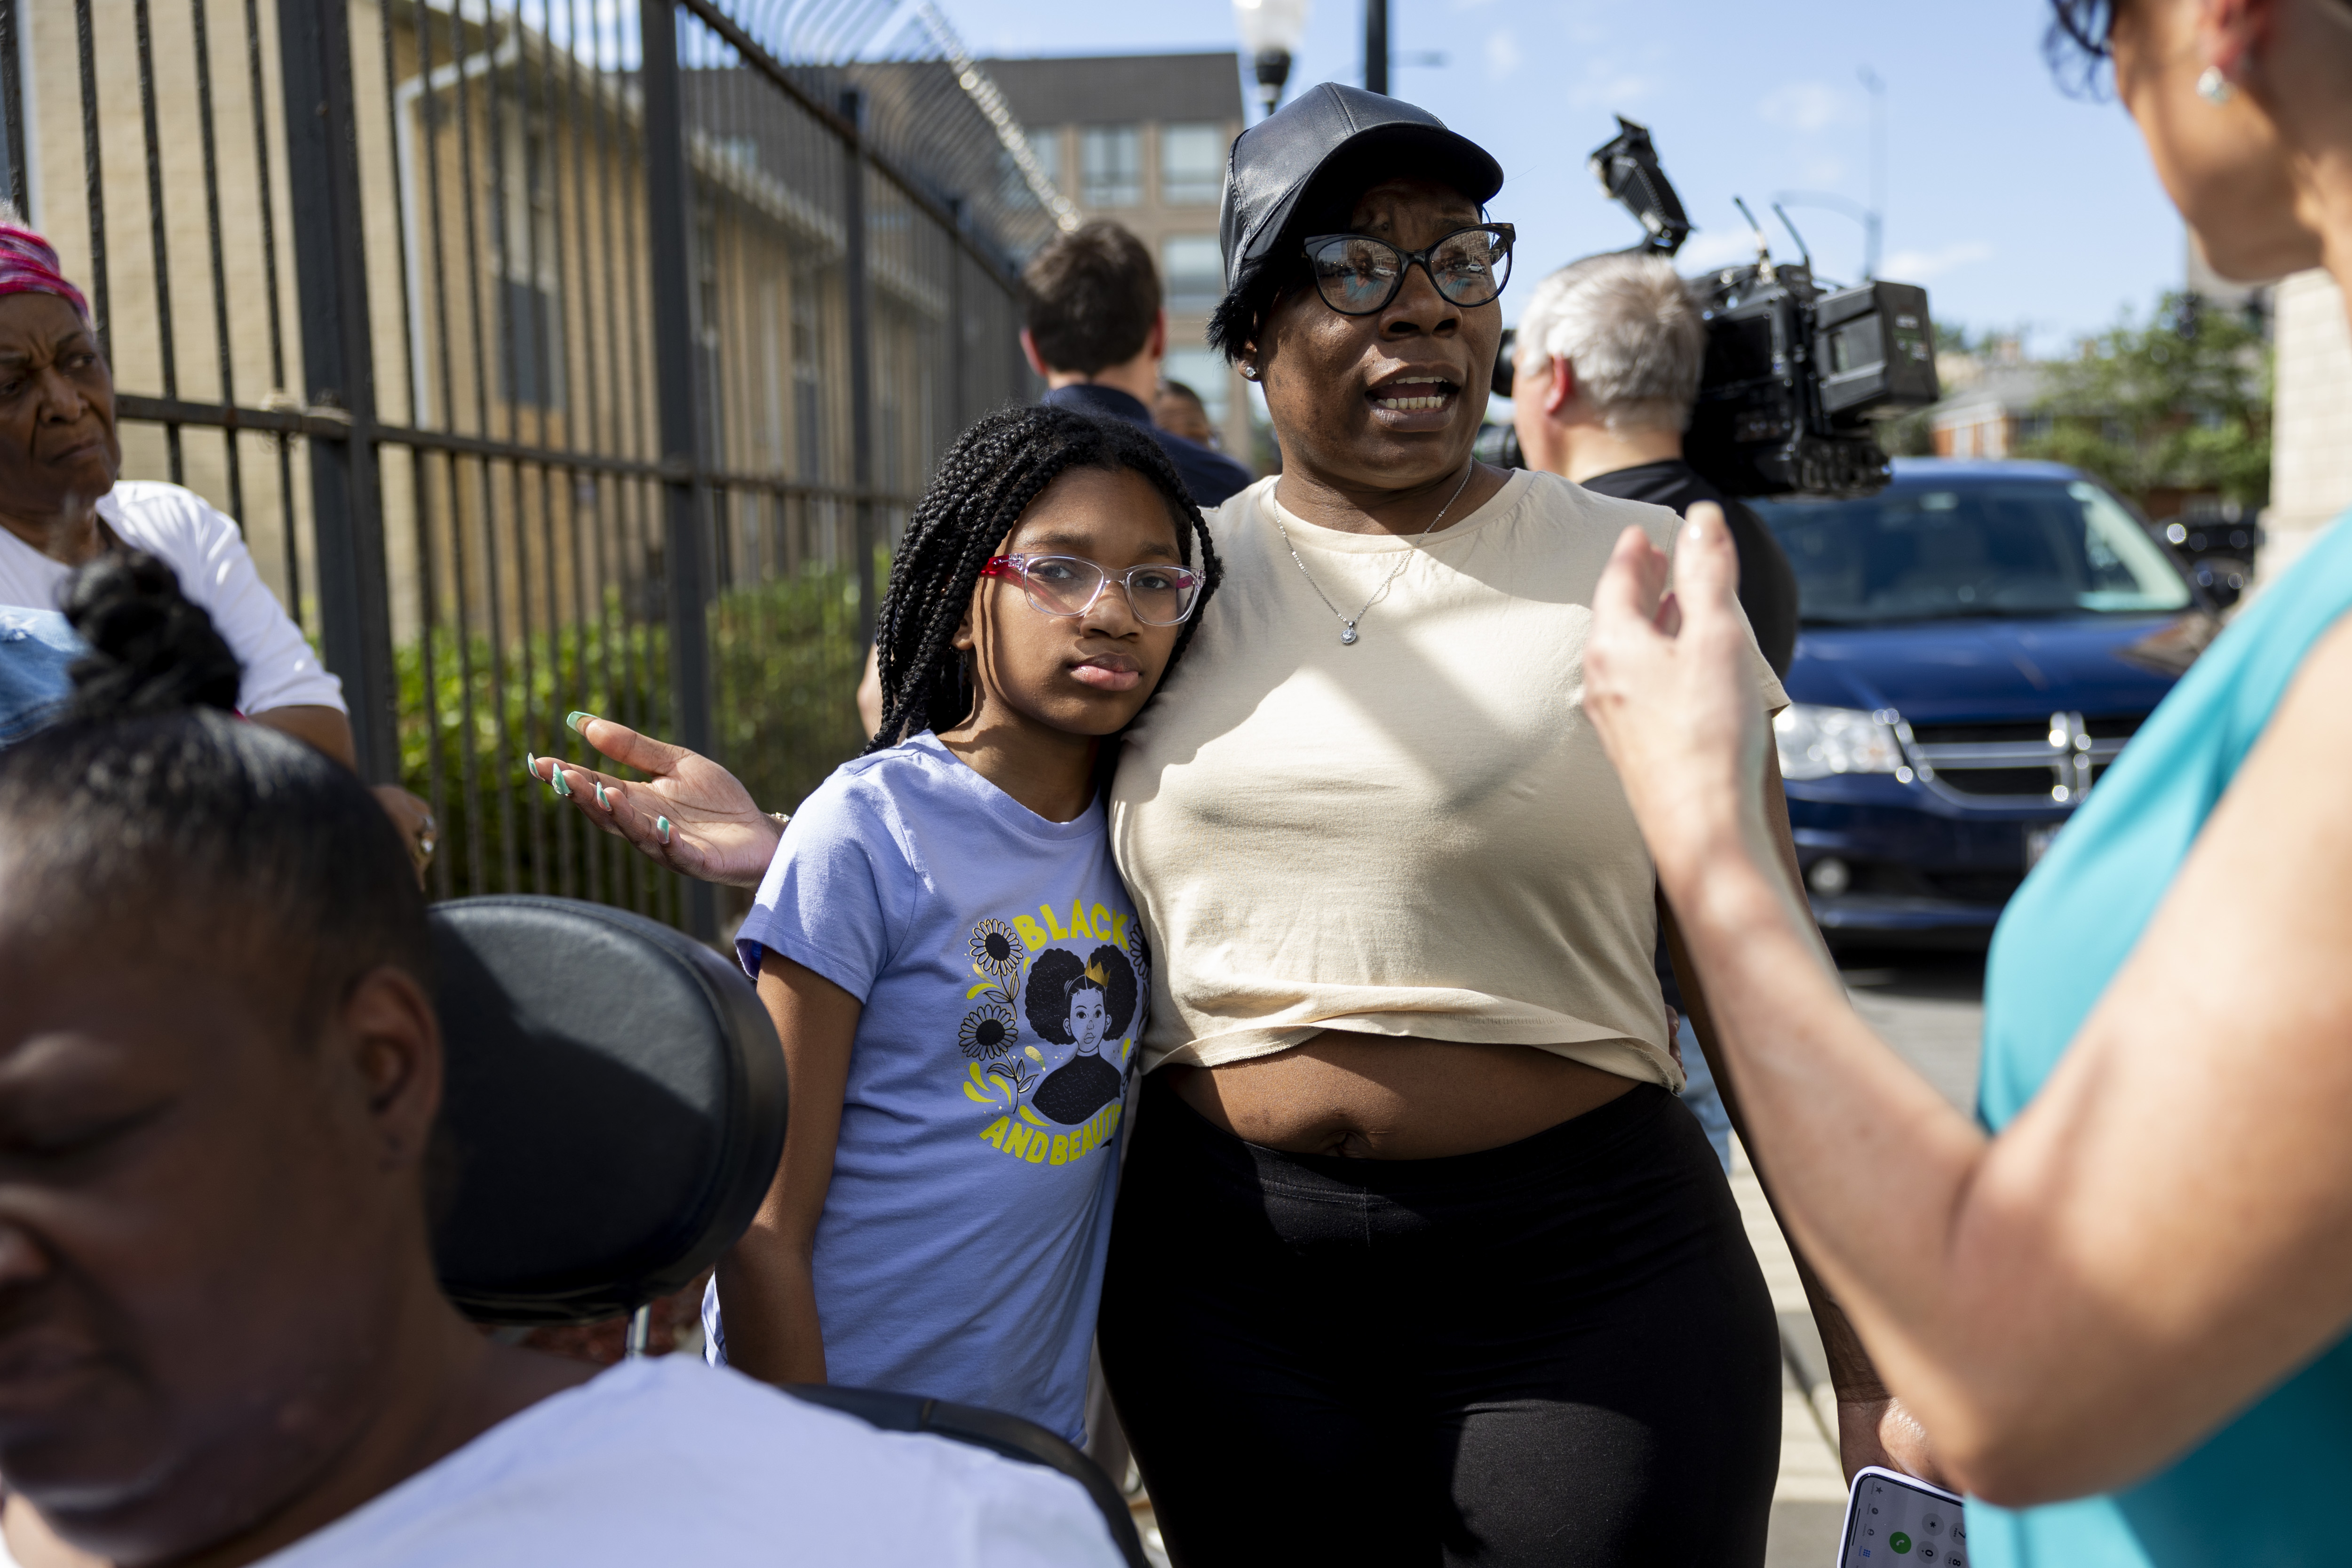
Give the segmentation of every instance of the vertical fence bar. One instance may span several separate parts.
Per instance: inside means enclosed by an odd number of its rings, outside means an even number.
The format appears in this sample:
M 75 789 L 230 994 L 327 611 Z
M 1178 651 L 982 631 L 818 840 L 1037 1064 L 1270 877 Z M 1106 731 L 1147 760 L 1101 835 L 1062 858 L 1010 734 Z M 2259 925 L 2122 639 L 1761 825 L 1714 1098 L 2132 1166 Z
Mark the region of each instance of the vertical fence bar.
M 478 165 L 475 153 L 474 116 L 469 84 L 478 73 L 483 80 L 491 134 L 489 157 L 495 169 L 499 152 L 495 137 L 499 45 L 493 42 L 496 14 L 486 6 L 480 12 L 480 70 L 472 70 L 464 41 L 462 11 L 451 10 L 459 196 L 477 437 L 487 444 L 492 440 L 490 388 L 483 342 L 486 336 Z M 488 786 L 496 804 L 503 892 L 520 891 L 514 793 L 500 786 L 514 756 L 508 718 L 502 580 L 499 563 L 496 488 L 491 458 L 486 454 L 472 459 L 481 510 L 478 531 L 482 541 L 484 618 L 488 631 L 487 652 L 491 677 L 488 702 L 495 743 Z M 469 805 L 487 813 L 490 804 L 478 795 Z M 453 526 L 463 529 L 463 510 L 453 508 Z M 453 405 L 446 425 L 454 431 L 457 423 Z
M 860 651 L 873 643 L 877 590 L 875 564 L 875 516 L 871 496 L 874 479 L 871 343 L 865 156 L 862 142 L 863 94 L 854 87 L 840 93 L 839 110 L 854 133 L 843 142 L 844 176 L 845 299 L 847 321 L 853 484 L 856 491 L 853 532 L 858 593 L 858 629 Z
M 158 324 L 156 336 L 163 396 L 177 399 L 176 349 L 173 310 L 163 167 L 154 84 L 150 7 L 148 0 L 134 0 L 134 30 L 144 144 L 154 300 Z M 175 484 L 185 482 L 180 426 L 176 422 L 164 425 L 169 479 Z
M 283 394 L 287 386 L 266 93 L 264 84 L 262 36 L 257 0 L 245 0 L 244 11 L 247 57 L 248 98 L 255 136 L 255 162 L 273 394 Z M 297 516 L 294 505 L 290 438 L 280 431 L 273 441 L 277 459 L 285 582 L 284 606 L 299 626 L 306 625 L 302 595 Z
M 17 0 L 0 0 L 0 132 L 5 132 L 9 161 L 7 185 L 4 194 L 21 217 L 29 221 L 29 174 L 26 152 L 21 77 L 21 52 Z
M 701 496 L 696 472 L 698 453 L 690 229 L 690 190 L 679 79 L 676 11 L 671 0 L 648 0 L 641 7 L 641 79 L 645 105 L 646 215 L 659 428 L 666 505 L 665 555 L 668 591 L 669 658 L 677 741 L 706 754 L 711 750 L 710 662 L 707 626 L 708 575 L 700 528 Z M 709 884 L 696 880 L 686 886 L 686 929 L 699 940 L 717 938 L 716 903 Z
M 413 532 L 416 555 L 417 650 L 425 797 L 435 820 L 446 825 L 450 819 L 442 742 L 436 642 L 439 629 L 430 469 L 424 450 L 412 445 L 407 450 Z M 406 418 L 412 426 L 422 425 L 425 390 L 421 378 L 417 287 L 406 260 L 412 252 L 406 196 L 420 177 L 413 161 L 403 168 L 400 149 L 408 144 L 401 114 L 429 115 L 432 100 L 421 96 L 404 110 L 396 76 L 393 0 L 381 0 L 379 6 L 379 52 L 383 79 L 386 145 L 393 149 L 394 179 L 403 185 L 392 205 L 395 250 L 403 258 L 399 295 Z M 433 889 L 439 898 L 450 896 L 455 844 L 432 862 Z M 420 26 L 416 35 L 418 80 L 429 83 L 432 68 L 430 37 Z M 273 365 L 280 355 L 273 262 L 270 318 Z M 269 211 L 265 189 L 264 219 L 267 226 Z
M 95 65 L 95 47 L 90 0 L 76 0 L 77 45 L 82 118 L 86 195 L 89 216 L 93 287 L 91 292 L 101 353 L 111 365 L 114 358 L 111 341 L 110 293 L 104 213 L 104 194 Z
M 394 782 L 399 771 L 390 614 L 373 431 L 376 421 L 347 7 L 343 0 L 278 0 L 289 178 L 296 192 L 293 237 L 307 401 L 314 406 L 341 409 L 352 420 L 349 438 L 310 441 L 311 493 L 325 663 L 343 679 L 362 776 L 373 783 Z
M 225 405 L 236 405 L 227 278 L 223 244 L 207 20 L 207 0 L 191 0 L 194 60 L 197 93 L 218 381 L 218 399 Z M 229 512 L 243 526 L 247 516 L 243 491 L 242 467 L 236 430 L 223 431 Z M 299 599 L 289 602 L 299 609 Z

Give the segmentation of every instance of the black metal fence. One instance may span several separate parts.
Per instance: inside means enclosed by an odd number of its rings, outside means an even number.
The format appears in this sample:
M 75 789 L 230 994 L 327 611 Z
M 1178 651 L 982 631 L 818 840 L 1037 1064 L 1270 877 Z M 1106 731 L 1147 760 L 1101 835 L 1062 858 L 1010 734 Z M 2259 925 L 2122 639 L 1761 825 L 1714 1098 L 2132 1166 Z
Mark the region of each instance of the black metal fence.
M 713 934 L 710 890 L 663 874 L 522 780 L 526 752 L 589 760 L 562 721 L 574 709 L 604 714 L 723 758 L 770 806 L 790 806 L 861 742 L 852 700 L 887 548 L 940 449 L 972 416 L 1027 393 L 1010 262 L 1050 221 L 999 170 L 993 133 L 939 61 L 832 65 L 780 59 L 758 40 L 792 37 L 791 11 L 744 21 L 704 0 L 0 0 L 0 112 L 9 193 L 87 286 L 116 379 L 128 476 L 187 484 L 239 520 L 257 562 L 345 684 L 364 773 L 425 795 L 443 825 L 437 894 L 530 889 L 603 899 Z

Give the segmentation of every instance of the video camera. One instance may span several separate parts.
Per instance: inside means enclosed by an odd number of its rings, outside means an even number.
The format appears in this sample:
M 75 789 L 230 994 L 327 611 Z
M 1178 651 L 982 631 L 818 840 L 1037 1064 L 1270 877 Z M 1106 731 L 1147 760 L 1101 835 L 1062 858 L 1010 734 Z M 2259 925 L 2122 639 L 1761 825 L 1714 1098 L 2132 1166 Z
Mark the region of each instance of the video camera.
M 1892 470 L 1872 428 L 1876 421 L 1936 402 L 1939 396 L 1927 293 L 1917 286 L 1876 280 L 1848 288 L 1825 288 L 1815 280 L 1810 260 L 1777 265 L 1759 227 L 1757 260 L 1691 281 L 1705 308 L 1707 337 L 1702 378 L 1685 446 L 1687 461 L 1727 495 L 1762 496 L 1796 492 L 1833 496 L 1868 495 L 1885 487 Z M 1591 154 L 1590 166 L 1606 192 L 1633 214 L 1646 233 L 1636 251 L 1674 258 L 1693 228 L 1643 127 L 1619 116 L 1620 134 Z M 1510 395 L 1515 342 L 1507 332 L 1496 368 L 1494 391 Z

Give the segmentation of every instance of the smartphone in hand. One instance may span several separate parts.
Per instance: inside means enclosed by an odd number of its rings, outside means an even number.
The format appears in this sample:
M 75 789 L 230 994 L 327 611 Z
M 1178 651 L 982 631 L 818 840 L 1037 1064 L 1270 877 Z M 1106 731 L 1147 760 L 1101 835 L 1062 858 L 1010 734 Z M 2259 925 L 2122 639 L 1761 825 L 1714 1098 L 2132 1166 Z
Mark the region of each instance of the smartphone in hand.
M 1967 1568 L 1969 1552 L 1963 1498 L 1914 1478 L 1874 1465 L 1857 1472 L 1852 1488 L 1837 1568 Z

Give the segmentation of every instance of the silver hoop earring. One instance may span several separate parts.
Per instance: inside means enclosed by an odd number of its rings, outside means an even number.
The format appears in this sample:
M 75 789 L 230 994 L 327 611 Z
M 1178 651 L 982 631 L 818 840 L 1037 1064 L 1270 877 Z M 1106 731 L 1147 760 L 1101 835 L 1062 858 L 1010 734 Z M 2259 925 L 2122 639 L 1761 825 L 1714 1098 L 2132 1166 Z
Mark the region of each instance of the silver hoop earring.
M 2218 65 L 2209 65 L 2200 74 L 2195 84 L 2195 89 L 2199 96 L 2210 104 L 2217 106 L 2227 105 L 2234 96 L 2236 89 Z

